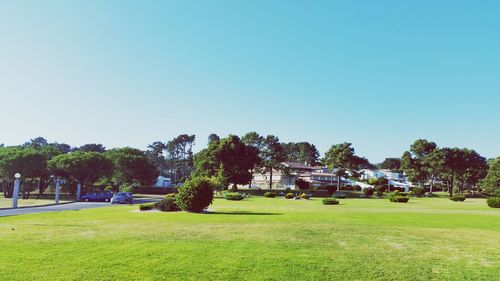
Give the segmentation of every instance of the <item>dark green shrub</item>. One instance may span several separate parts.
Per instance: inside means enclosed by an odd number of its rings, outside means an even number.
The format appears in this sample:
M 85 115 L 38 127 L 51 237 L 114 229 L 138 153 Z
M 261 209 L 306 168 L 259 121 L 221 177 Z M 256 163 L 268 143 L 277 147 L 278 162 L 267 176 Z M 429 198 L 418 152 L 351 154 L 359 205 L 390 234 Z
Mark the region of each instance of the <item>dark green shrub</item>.
M 424 195 L 425 193 L 425 189 L 421 187 L 414 187 L 413 190 L 413 194 L 418 197 L 420 197 Z
M 449 197 L 449 199 L 456 202 L 460 201 L 462 202 L 466 200 L 466 196 L 462 194 L 459 194 Z
M 228 192 L 224 193 L 225 200 L 239 201 L 244 199 L 244 198 L 243 194 L 235 192 Z
M 363 191 L 364 195 L 367 197 L 369 197 L 373 195 L 374 191 L 374 189 L 369 187 L 368 188 L 364 188 Z
M 180 209 L 177 205 L 175 201 L 175 198 L 169 197 L 167 198 L 166 198 L 157 203 L 156 203 L 155 207 L 159 210 L 165 212 L 175 211 L 179 211 Z
M 290 193 L 292 192 L 291 188 L 286 188 L 285 190 L 285 194 Z
M 339 201 L 334 198 L 323 198 L 322 201 L 323 204 L 326 205 L 338 205 L 339 203 Z
M 291 199 L 295 198 L 295 194 L 293 193 L 286 193 L 285 198 L 287 199 Z
M 145 203 L 140 205 L 139 207 L 140 211 L 146 211 L 155 209 L 156 202 L 153 202 L 149 203 Z
M 408 202 L 410 198 L 406 196 L 396 195 L 398 194 L 394 194 L 390 196 L 389 199 L 391 202 L 400 203 L 406 203 Z
M 274 192 L 265 192 L 264 195 L 265 197 L 270 198 L 274 198 L 278 195 Z
M 207 208 L 211 204 L 213 200 L 213 188 L 214 184 L 211 180 L 205 177 L 194 177 L 184 182 L 183 186 L 179 189 L 176 198 L 176 202 L 179 207 L 183 210 L 193 212 L 201 212 Z
M 500 208 L 500 197 L 490 197 L 489 199 L 488 197 L 487 203 L 489 207 L 496 208 Z
M 233 184 L 231 188 L 232 193 L 233 192 L 237 192 L 238 190 L 237 185 L 235 184 Z

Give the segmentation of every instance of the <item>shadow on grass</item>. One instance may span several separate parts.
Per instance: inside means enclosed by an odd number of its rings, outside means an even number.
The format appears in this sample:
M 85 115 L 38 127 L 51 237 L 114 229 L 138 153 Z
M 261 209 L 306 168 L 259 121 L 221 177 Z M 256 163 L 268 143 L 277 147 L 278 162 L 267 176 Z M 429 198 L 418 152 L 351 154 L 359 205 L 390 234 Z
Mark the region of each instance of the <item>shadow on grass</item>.
M 282 213 L 278 213 L 262 212 L 241 211 L 230 212 L 208 211 L 207 211 L 203 213 L 214 215 L 253 215 L 257 216 L 262 215 L 262 216 L 273 215 L 282 215 Z

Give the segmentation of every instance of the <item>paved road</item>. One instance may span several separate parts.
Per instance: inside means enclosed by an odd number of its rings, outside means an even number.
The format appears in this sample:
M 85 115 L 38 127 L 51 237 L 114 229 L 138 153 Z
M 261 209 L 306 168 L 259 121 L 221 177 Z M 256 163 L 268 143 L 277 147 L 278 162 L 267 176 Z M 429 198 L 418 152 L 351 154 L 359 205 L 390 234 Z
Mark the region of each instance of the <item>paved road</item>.
M 77 203 L 72 203 L 57 205 L 46 206 L 40 207 L 31 207 L 14 209 L 0 210 L 0 217 L 27 214 L 35 213 L 52 212 L 72 210 L 77 210 L 93 208 L 108 207 L 113 206 L 117 206 L 119 205 L 114 205 L 107 202 L 75 202 Z M 157 201 L 157 199 L 135 199 L 133 204 L 140 204 L 148 202 Z

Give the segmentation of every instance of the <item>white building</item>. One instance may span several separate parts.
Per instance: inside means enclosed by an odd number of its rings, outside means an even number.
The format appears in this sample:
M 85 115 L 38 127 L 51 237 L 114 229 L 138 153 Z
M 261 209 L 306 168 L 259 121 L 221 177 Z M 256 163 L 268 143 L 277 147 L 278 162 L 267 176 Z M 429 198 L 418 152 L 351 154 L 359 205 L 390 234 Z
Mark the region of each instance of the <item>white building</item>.
M 166 177 L 162 176 L 159 176 L 156 181 L 155 186 L 161 188 L 167 188 L 172 186 L 171 178 Z

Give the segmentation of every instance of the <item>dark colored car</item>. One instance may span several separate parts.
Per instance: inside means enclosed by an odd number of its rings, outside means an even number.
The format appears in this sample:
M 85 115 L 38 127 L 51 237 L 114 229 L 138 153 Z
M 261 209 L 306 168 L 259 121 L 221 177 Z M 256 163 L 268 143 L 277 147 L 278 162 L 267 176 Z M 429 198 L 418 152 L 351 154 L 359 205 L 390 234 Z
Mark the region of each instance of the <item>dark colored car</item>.
M 111 198 L 113 197 L 113 193 L 111 192 L 105 191 L 107 192 L 92 192 L 84 194 L 81 198 L 81 201 L 89 202 L 92 201 L 99 201 L 110 202 Z
M 128 192 L 116 192 L 111 199 L 111 204 L 132 204 L 133 202 L 133 197 L 132 193 Z

